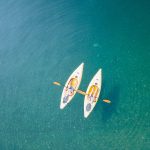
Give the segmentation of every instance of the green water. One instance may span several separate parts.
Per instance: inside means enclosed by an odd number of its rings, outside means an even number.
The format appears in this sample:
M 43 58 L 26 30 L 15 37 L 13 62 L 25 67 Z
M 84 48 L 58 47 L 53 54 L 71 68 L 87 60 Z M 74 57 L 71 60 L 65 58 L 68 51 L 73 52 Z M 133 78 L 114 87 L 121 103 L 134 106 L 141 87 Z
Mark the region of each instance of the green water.
M 150 113 L 149 109 L 150 103 L 150 60 L 149 62 L 150 54 L 150 2 L 147 0 L 140 1 L 102 0 L 88 0 L 84 1 L 74 0 L 69 1 L 65 0 L 39 0 L 35 1 L 25 0 L 1 0 L 0 3 L 0 120 L 0 150 L 104 150 L 148 150 L 150 142 Z M 85 65 L 82 82 L 80 88 L 85 90 L 93 76 L 100 67 L 103 71 L 103 81 L 101 95 L 99 101 L 94 110 L 87 120 L 83 118 L 83 96 L 77 94 L 69 105 L 63 110 L 59 109 L 62 88 L 52 85 L 52 81 L 59 81 L 64 84 L 68 77 L 72 72 L 82 61 Z M 106 97 L 112 101 L 111 105 L 106 104 L 101 101 Z

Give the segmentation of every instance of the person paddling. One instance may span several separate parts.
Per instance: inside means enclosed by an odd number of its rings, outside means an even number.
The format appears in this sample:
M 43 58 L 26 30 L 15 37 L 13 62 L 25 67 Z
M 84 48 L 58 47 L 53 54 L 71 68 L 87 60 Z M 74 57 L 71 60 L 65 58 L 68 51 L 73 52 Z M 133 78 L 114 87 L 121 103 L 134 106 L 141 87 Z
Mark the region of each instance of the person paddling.
M 72 96 L 74 94 L 74 90 L 75 90 L 78 84 L 78 76 L 76 76 L 70 80 L 66 88 L 66 95 L 63 100 L 63 101 L 65 104 L 68 100 L 69 96 Z
M 96 102 L 96 100 L 99 90 L 99 89 L 97 81 L 95 84 L 90 87 L 88 94 L 90 101 L 95 102 Z

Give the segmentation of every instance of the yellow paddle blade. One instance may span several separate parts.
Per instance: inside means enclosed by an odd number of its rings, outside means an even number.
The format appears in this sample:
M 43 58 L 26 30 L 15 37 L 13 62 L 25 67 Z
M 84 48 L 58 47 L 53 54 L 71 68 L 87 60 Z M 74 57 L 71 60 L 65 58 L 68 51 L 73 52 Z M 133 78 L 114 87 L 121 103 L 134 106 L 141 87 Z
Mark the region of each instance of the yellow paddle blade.
M 88 95 L 83 91 L 81 90 L 77 90 L 77 92 L 83 95 Z
M 107 99 L 104 99 L 103 102 L 110 103 L 111 103 L 111 101 Z
M 53 84 L 60 86 L 62 85 L 58 82 L 53 82 Z

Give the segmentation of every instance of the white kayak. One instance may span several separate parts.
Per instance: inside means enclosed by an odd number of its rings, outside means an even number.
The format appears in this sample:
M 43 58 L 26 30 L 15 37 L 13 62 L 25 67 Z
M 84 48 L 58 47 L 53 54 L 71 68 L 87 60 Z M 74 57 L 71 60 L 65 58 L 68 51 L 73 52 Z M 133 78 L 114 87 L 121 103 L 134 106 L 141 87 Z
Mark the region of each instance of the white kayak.
M 76 93 L 75 89 L 76 90 L 78 90 L 82 77 L 83 70 L 84 64 L 85 63 L 81 63 L 77 69 L 71 74 L 66 83 L 64 89 L 63 87 L 62 97 L 61 95 L 60 109 L 62 109 L 66 106 L 67 106 L 68 103 L 72 100 Z M 73 84 L 75 84 L 74 88 L 73 85 Z
M 99 69 L 98 71 L 93 78 L 89 84 L 87 89 L 86 94 L 90 94 L 88 95 L 86 95 L 84 101 L 84 117 L 87 118 L 94 108 L 98 100 L 100 94 L 102 81 L 102 69 Z M 97 95 L 92 97 L 92 94 L 89 93 L 92 93 L 93 91 L 93 96 L 94 95 Z M 96 92 L 94 92 L 94 89 L 97 89 Z M 96 86 L 98 88 L 95 88 L 95 84 Z M 95 93 L 97 93 L 95 94 L 94 93 Z

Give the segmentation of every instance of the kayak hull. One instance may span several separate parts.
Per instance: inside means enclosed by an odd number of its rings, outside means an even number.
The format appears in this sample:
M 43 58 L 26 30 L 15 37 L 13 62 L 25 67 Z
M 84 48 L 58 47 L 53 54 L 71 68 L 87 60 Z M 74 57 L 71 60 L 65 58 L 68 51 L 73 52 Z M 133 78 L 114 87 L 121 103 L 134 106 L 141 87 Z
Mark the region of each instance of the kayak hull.
M 94 76 L 88 86 L 86 93 L 88 93 L 91 86 L 95 84 L 96 83 L 97 83 L 97 87 L 99 88 L 97 96 L 94 100 L 95 101 L 91 101 L 88 94 L 87 96 L 86 94 L 84 101 L 84 117 L 87 118 L 93 110 L 98 100 L 100 94 L 102 81 L 102 69 L 99 69 L 98 71 Z
M 64 109 L 67 105 L 72 100 L 76 93 L 76 91 L 74 91 L 73 95 L 67 97 L 67 93 L 66 89 L 67 91 L 67 86 L 71 79 L 74 78 L 76 77 L 74 76 L 78 76 L 78 83 L 75 90 L 78 90 L 82 77 L 84 65 L 84 63 L 81 63 L 77 69 L 75 69 L 75 70 L 69 77 L 66 83 L 64 88 L 63 89 L 61 99 L 60 105 L 60 109 Z M 64 100 L 65 97 L 65 102 Z

